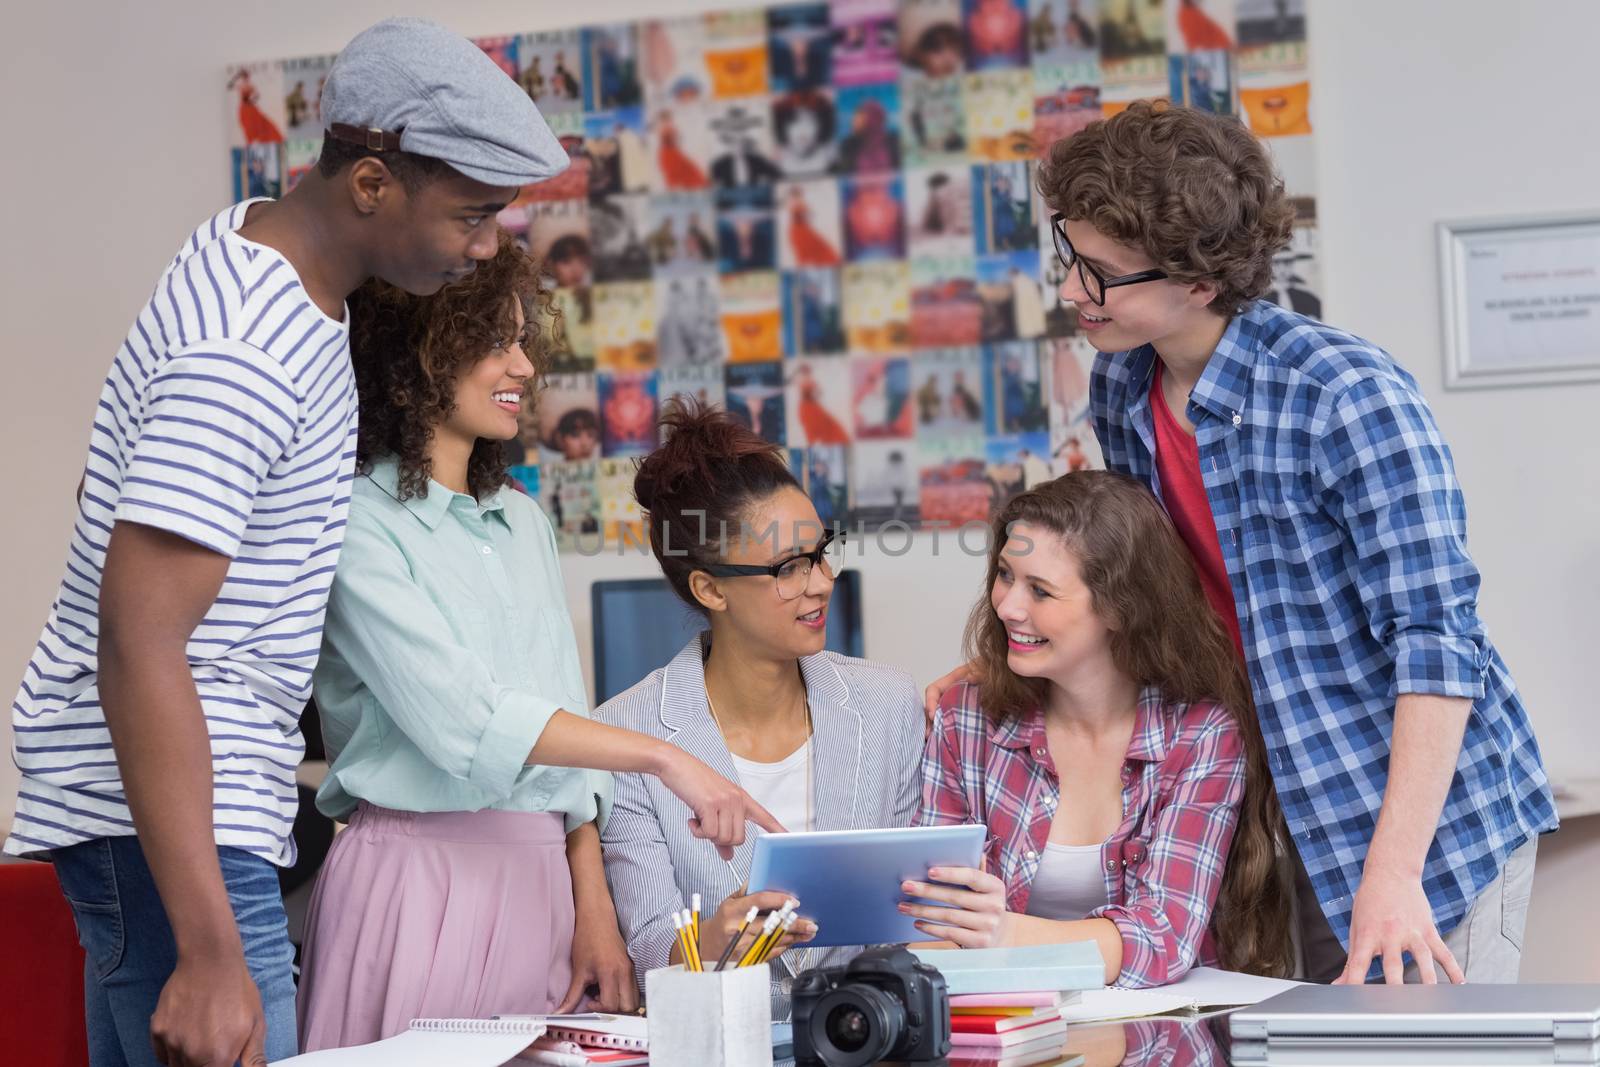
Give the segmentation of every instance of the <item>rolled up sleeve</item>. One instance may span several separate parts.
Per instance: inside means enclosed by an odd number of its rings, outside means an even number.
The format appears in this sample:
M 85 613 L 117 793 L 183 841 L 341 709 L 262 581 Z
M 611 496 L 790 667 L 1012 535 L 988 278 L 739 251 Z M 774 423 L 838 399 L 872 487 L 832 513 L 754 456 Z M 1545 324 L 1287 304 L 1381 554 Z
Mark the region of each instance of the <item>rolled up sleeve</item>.
M 1425 400 L 1412 388 L 1392 377 L 1364 379 L 1341 393 L 1319 438 L 1319 468 L 1331 510 L 1348 532 L 1358 590 L 1372 635 L 1390 651 L 1395 666 L 1390 697 L 1411 693 L 1481 698 L 1490 651 L 1476 607 L 1481 578 L 1466 548 L 1465 505 L 1449 453 Z
M 511 687 L 489 686 L 476 696 L 474 711 L 488 714 L 464 774 L 442 762 L 438 764 L 449 773 L 497 795 L 509 795 L 518 777 L 527 767 L 527 758 L 550 719 L 560 707 L 551 701 Z M 471 723 L 462 723 L 466 730 L 453 729 L 450 724 L 436 724 L 436 714 L 410 728 L 402 723 L 402 728 L 425 753 L 431 750 L 423 742 L 428 739 L 437 744 L 446 760 L 459 731 L 463 743 L 471 743 Z M 435 707 L 435 712 L 450 705 L 442 703 Z M 386 702 L 392 714 L 393 702 Z

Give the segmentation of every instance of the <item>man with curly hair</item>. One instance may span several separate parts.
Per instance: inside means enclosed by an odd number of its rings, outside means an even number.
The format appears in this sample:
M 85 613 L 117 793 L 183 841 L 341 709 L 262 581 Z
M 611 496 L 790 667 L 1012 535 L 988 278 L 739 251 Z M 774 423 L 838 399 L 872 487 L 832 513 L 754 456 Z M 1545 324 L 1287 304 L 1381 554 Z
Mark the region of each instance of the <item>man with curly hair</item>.
M 1288 243 L 1295 214 L 1264 147 L 1236 120 L 1186 108 L 1138 104 L 1053 146 L 1038 178 L 1066 276 L 1060 296 L 1076 306 L 1079 326 L 1100 352 L 1092 374 L 1091 410 L 1109 467 L 1146 480 L 1161 498 L 1196 560 L 1206 590 L 1245 657 L 1293 850 L 1306 976 L 1321 981 L 1424 980 L 1516 981 L 1537 836 L 1557 826 L 1552 796 L 1521 697 L 1477 614 L 1479 574 L 1466 548 L 1465 507 L 1449 451 L 1414 378 L 1385 352 L 1365 340 L 1259 299 L 1270 285 L 1272 258 Z
M 114 358 L 96 413 L 66 575 L 12 709 L 22 790 L 7 852 L 51 858 L 87 952 L 88 1049 L 93 1065 L 264 1063 L 296 1052 L 292 955 L 275 867 L 294 862 L 295 770 L 304 748 L 298 724 L 319 652 L 329 587 L 343 540 L 354 469 L 358 403 L 349 356 L 345 298 L 371 276 L 423 295 L 464 277 L 497 250 L 496 215 L 524 184 L 559 173 L 568 160 L 527 95 L 471 42 L 422 20 L 388 20 L 358 35 L 332 64 L 320 97 L 326 139 L 318 166 L 282 201 L 247 200 L 209 219 L 184 242 Z

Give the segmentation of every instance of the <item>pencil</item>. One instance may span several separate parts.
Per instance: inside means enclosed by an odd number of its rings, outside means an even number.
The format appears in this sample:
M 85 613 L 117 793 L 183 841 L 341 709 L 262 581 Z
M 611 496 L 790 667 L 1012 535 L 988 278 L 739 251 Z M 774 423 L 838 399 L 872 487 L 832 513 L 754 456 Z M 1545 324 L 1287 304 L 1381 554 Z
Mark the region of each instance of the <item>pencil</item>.
M 791 927 L 794 916 L 780 913 L 778 926 L 769 934 L 765 936 L 756 951 L 751 965 L 758 965 L 766 961 L 771 954 L 778 941 L 782 938 L 786 930 Z
M 791 915 L 784 918 L 772 936 L 766 941 L 754 962 L 758 965 L 770 958 L 776 945 L 793 925 L 795 917 Z
M 682 914 L 684 932 L 692 961 L 692 969 L 698 972 L 702 969 L 699 956 L 698 944 L 693 931 L 691 910 L 686 908 Z
M 757 964 L 765 962 L 772 954 L 778 942 L 789 933 L 798 920 L 798 914 L 791 913 L 780 925 L 777 935 L 769 940 L 765 948 L 756 961 Z
M 694 961 L 687 937 L 687 933 L 684 927 L 682 914 L 675 911 L 672 915 L 672 921 L 676 932 L 685 969 L 690 971 L 694 970 Z
M 798 919 L 797 911 L 799 906 L 799 901 L 793 898 L 788 898 L 780 911 L 779 916 L 779 926 L 772 936 L 768 938 L 766 946 L 756 962 L 764 962 L 773 952 L 778 941 L 794 926 Z
M 694 941 L 698 950 L 701 934 L 700 923 L 701 897 L 699 893 L 694 893 L 691 897 L 692 927 Z
M 703 965 L 701 960 L 698 935 L 694 927 L 694 917 L 691 910 L 685 909 L 683 914 L 685 935 L 689 946 L 693 963 L 692 969 L 697 972 L 703 971 Z
M 718 959 L 715 971 L 723 971 L 735 948 L 758 913 L 759 909 L 753 905 L 748 911 L 733 937 L 725 947 Z
M 780 929 L 785 920 L 792 915 L 799 906 L 799 901 L 789 897 L 779 910 L 771 914 L 763 925 L 761 935 L 745 956 L 740 965 L 747 966 L 759 961 L 761 955 L 777 937 L 781 936 Z
M 771 912 L 763 923 L 761 931 L 756 940 L 744 954 L 737 966 L 742 967 L 751 965 L 755 957 L 764 944 L 765 939 L 775 930 L 781 921 L 781 912 Z

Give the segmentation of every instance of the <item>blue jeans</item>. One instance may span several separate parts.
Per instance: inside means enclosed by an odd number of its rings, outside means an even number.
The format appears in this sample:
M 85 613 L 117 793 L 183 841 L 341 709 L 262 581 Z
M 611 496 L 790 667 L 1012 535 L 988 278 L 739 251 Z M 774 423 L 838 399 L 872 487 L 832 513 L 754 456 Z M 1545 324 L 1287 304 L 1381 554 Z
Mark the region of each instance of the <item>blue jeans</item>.
M 157 1065 L 148 1030 L 162 989 L 176 965 L 176 949 L 167 916 L 136 837 L 101 838 L 51 852 L 60 885 L 73 911 L 79 939 L 86 952 L 85 989 L 90 1067 L 141 1067 Z M 245 960 L 261 994 L 267 1030 L 264 1048 L 269 1062 L 297 1054 L 293 958 L 276 870 L 267 860 L 235 848 L 220 847 L 221 870 L 243 944 Z

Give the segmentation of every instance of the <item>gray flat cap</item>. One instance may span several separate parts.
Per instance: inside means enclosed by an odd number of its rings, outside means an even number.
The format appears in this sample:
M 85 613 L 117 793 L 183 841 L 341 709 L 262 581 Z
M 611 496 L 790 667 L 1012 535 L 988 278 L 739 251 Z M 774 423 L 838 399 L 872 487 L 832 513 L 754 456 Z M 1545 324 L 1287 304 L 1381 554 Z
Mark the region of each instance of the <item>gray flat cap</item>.
M 397 149 L 442 160 L 469 178 L 494 186 L 519 186 L 546 179 L 566 169 L 570 160 L 533 102 L 513 79 L 472 42 L 434 23 L 416 18 L 391 18 L 366 29 L 350 41 L 333 62 L 322 91 L 321 113 L 330 133 L 342 140 L 363 142 L 381 158 L 382 151 Z

